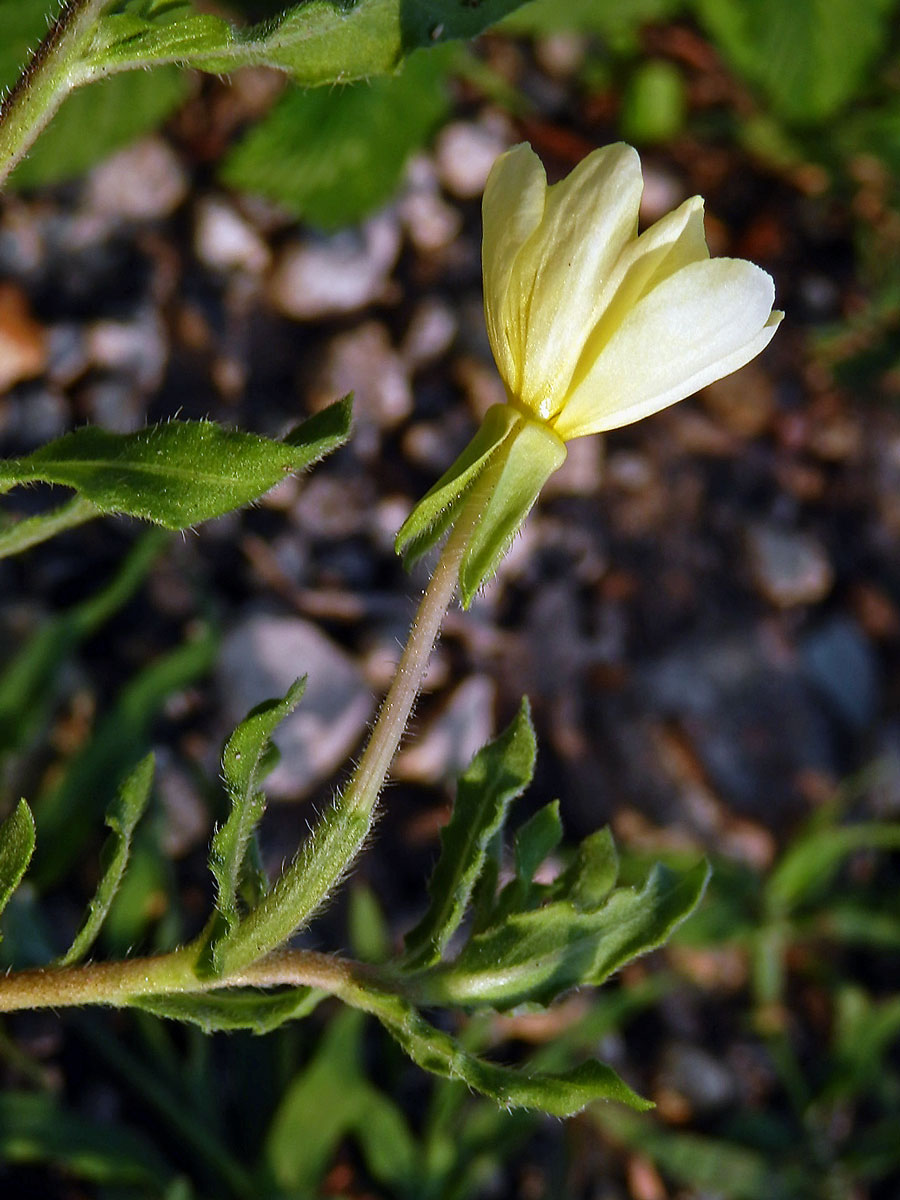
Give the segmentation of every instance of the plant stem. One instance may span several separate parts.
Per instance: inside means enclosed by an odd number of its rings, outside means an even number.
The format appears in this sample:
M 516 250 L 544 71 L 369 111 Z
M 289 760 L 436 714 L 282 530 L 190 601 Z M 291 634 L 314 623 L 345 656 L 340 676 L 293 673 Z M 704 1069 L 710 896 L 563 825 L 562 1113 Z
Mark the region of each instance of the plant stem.
M 4 184 L 10 173 L 27 153 L 40 133 L 47 125 L 75 84 L 75 70 L 80 54 L 93 34 L 97 19 L 110 0 L 67 0 L 62 9 L 17 82 L 0 105 L 0 187 Z
M 91 502 L 83 497 L 77 496 L 62 505 L 48 512 L 19 520 L 7 527 L 0 529 L 0 559 L 20 553 L 63 532 L 81 525 L 101 515 L 100 510 Z
M 359 811 L 369 812 L 373 810 L 404 732 L 427 670 L 430 656 L 457 585 L 460 563 L 474 525 L 482 509 L 474 496 L 465 507 L 449 536 L 413 621 L 409 637 L 366 748 L 343 797 L 343 802 Z
M 0 979 L 0 1012 L 39 1007 L 64 1007 L 88 1004 L 124 1005 L 142 996 L 195 994 L 225 987 L 312 986 L 352 1001 L 359 996 L 358 980 L 369 969 L 329 956 L 308 951 L 266 951 L 283 941 L 307 919 L 342 876 L 365 839 L 378 798 L 424 678 L 430 654 L 456 588 L 460 562 L 481 508 L 479 496 L 473 496 L 452 530 L 416 614 L 407 643 L 366 748 L 353 777 L 328 818 L 340 835 L 344 825 L 354 833 L 352 837 L 337 836 L 335 843 L 314 833 L 306 850 L 265 899 L 238 928 L 221 975 L 211 976 L 204 970 L 205 938 L 163 956 L 77 966 L 39 968 L 13 972 Z M 302 904 L 292 903 L 280 892 L 295 870 L 301 877 Z M 254 935 L 257 923 L 265 927 L 258 941 Z M 273 934 L 272 916 L 278 923 Z
M 355 982 L 368 970 L 362 965 L 313 951 L 297 950 L 275 952 L 226 978 L 200 978 L 196 973 L 198 950 L 194 947 L 184 947 L 169 954 L 105 963 L 90 963 L 66 967 L 41 967 L 12 972 L 0 977 L 0 1012 L 51 1007 L 58 1008 L 97 1004 L 123 1006 L 144 996 L 193 995 L 231 987 L 270 988 L 280 986 L 309 986 L 337 995 L 355 992 Z

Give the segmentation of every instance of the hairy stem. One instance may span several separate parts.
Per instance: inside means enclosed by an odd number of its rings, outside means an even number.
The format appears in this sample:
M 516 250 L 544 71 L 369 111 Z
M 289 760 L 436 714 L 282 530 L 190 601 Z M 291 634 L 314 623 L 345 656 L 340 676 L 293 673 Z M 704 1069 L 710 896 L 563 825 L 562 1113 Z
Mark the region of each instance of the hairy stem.
M 358 810 L 370 812 L 374 807 L 402 737 L 426 673 L 431 653 L 457 585 L 460 562 L 481 508 L 476 502 L 469 502 L 449 536 L 414 619 L 406 646 L 399 661 L 392 684 L 384 701 L 369 741 L 344 796 L 344 802 Z
M 251 987 L 264 989 L 282 986 L 310 986 L 339 996 L 354 994 L 356 981 L 368 970 L 362 965 L 312 951 L 300 950 L 276 952 L 225 978 L 199 978 L 196 972 L 198 953 L 195 947 L 185 947 L 166 955 L 63 967 L 44 967 L 11 972 L 0 978 L 0 1012 L 51 1007 L 58 1008 L 96 1004 L 122 1006 L 145 996 L 193 995 L 231 987 Z
M 75 85 L 75 70 L 79 57 L 92 35 L 98 18 L 110 0 L 67 0 L 62 9 L 17 82 L 0 105 L 0 187 L 4 184 L 10 173 L 26 154 Z
M 26 1008 L 95 1004 L 124 1005 L 142 996 L 192 994 L 233 986 L 312 986 L 357 1003 L 363 993 L 357 985 L 364 968 L 330 956 L 303 951 L 275 951 L 313 913 L 344 874 L 364 842 L 378 798 L 424 678 L 430 654 L 456 587 L 461 559 L 482 506 L 474 495 L 451 533 L 413 621 L 410 636 L 366 748 L 348 787 L 314 832 L 302 852 L 261 903 L 216 947 L 218 973 L 208 973 L 206 937 L 167 955 L 69 967 L 50 967 L 11 972 L 0 980 L 0 1012 Z

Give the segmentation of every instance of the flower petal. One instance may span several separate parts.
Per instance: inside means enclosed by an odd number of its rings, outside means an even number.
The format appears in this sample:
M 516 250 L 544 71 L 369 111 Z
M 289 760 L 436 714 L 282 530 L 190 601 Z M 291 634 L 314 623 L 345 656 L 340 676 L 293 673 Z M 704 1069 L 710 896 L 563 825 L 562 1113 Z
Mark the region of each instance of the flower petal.
M 642 185 L 639 157 L 631 147 L 619 143 L 591 153 L 562 181 L 548 189 L 542 222 L 515 259 L 502 314 L 502 328 L 520 373 L 508 381 L 513 395 L 529 410 L 546 420 L 555 415 L 564 401 L 571 377 L 588 334 L 598 323 L 603 285 L 629 240 L 635 236 Z
M 540 160 L 528 144 L 522 143 L 501 155 L 492 166 L 484 193 L 482 260 L 485 316 L 488 334 L 497 367 L 507 387 L 511 388 L 518 371 L 502 321 L 514 262 L 522 247 L 539 226 L 543 215 L 547 189 L 545 172 Z
M 770 275 L 744 260 L 719 258 L 690 264 L 658 283 L 628 312 L 572 392 L 554 427 L 563 440 L 624 426 L 668 406 L 742 366 L 763 349 L 772 336 L 781 314 L 772 313 L 774 286 Z

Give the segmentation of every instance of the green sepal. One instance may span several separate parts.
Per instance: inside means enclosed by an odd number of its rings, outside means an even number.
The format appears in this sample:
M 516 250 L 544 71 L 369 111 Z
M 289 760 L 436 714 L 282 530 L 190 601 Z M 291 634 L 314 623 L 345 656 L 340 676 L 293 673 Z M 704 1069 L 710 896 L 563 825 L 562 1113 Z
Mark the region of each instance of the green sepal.
M 466 505 L 478 503 L 481 510 L 461 561 L 459 584 L 463 607 L 467 608 L 480 587 L 491 578 L 548 479 L 566 460 L 565 443 L 543 422 L 531 420 L 509 404 L 490 407 L 478 432 L 455 462 L 415 507 L 396 536 L 395 548 L 408 567 L 433 548 L 457 521 Z
M 520 423 L 490 466 L 482 481 L 487 497 L 484 510 L 475 527 L 464 553 L 460 568 L 460 595 L 463 607 L 468 608 L 479 588 L 491 578 L 529 513 L 546 481 L 564 463 L 567 453 L 564 442 L 544 423 L 520 418 Z
M 478 431 L 452 465 L 414 508 L 399 531 L 395 541 L 396 554 L 403 556 L 406 567 L 410 567 L 436 545 L 454 522 L 472 486 L 504 444 L 522 422 L 521 416 L 511 405 L 493 405 L 486 414 Z

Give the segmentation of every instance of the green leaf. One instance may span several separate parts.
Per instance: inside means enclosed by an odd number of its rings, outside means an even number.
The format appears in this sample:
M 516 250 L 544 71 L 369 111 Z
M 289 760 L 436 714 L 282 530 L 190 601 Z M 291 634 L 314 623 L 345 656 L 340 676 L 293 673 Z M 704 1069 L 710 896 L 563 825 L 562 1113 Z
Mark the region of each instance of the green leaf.
M 196 12 L 186 3 L 151 5 L 135 0 L 103 18 L 82 70 L 118 71 L 172 61 L 211 72 L 227 73 L 241 66 L 272 66 L 286 71 L 305 86 L 348 82 L 393 71 L 403 56 L 417 48 L 456 38 L 471 38 L 520 5 L 522 0 L 386 0 L 312 0 L 292 6 L 283 15 L 248 28 L 237 28 L 221 18 Z
M 328 230 L 356 222 L 390 200 L 398 187 L 409 155 L 422 145 L 444 117 L 448 107 L 445 83 L 445 56 L 423 51 L 409 58 L 401 74 L 334 89 L 291 90 L 282 97 L 271 113 L 240 142 L 224 162 L 219 175 L 227 185 L 266 196 L 318 227 Z
M 112 904 L 127 867 L 134 830 L 148 804 L 154 773 L 154 757 L 149 753 L 126 779 L 115 802 L 107 813 L 106 822 L 112 832 L 103 849 L 101 861 L 105 864 L 96 893 L 90 903 L 86 917 L 70 948 L 60 961 L 61 965 L 69 965 L 84 957 L 96 939 Z
M 673 1131 L 657 1124 L 639 1119 L 620 1109 L 605 1108 L 597 1112 L 597 1122 L 606 1135 L 646 1156 L 675 1181 L 701 1194 L 717 1195 L 726 1200 L 794 1200 L 806 1189 L 796 1190 L 773 1166 L 773 1156 L 736 1145 L 723 1139 Z
M 536 907 L 541 901 L 547 890 L 546 886 L 533 882 L 534 875 L 546 858 L 562 842 L 563 830 L 559 814 L 559 801 L 553 801 L 540 809 L 517 831 L 514 842 L 515 878 L 507 884 L 478 924 L 478 930 L 497 924 L 510 913 Z
M 185 74 L 172 67 L 152 73 L 138 72 L 100 81 L 94 86 L 71 93 L 27 156 L 10 176 L 9 185 L 13 188 L 33 188 L 77 177 L 103 158 L 127 145 L 143 134 L 159 127 L 184 100 L 189 87 Z
M 516 876 L 524 883 L 530 884 L 536 872 L 548 856 L 562 841 L 563 830 L 559 812 L 559 801 L 555 800 L 541 808 L 517 831 L 514 842 Z
M 853 98 L 869 77 L 875 58 L 887 43 L 894 0 L 790 0 L 697 0 L 696 7 L 701 20 L 735 67 L 762 90 L 777 113 L 788 120 L 806 124 L 826 121 Z
M 50 1164 L 72 1176 L 99 1184 L 128 1184 L 153 1189 L 161 1186 L 172 1175 L 149 1142 L 117 1123 L 99 1122 L 65 1111 L 49 1095 L 20 1092 L 8 1092 L 0 1097 L 0 1160 L 5 1164 L 35 1164 L 45 1169 Z
M 282 720 L 292 712 L 303 696 L 305 677 L 294 682 L 283 699 L 268 701 L 256 707 L 234 732 L 226 745 L 223 757 L 223 774 L 231 806 L 230 816 L 213 837 L 210 850 L 210 867 L 217 885 L 216 906 L 229 931 L 239 922 L 238 896 L 241 882 L 247 871 L 247 851 L 253 831 L 265 808 L 266 798 L 260 783 L 274 766 L 270 737 Z
M 129 682 L 115 703 L 101 719 L 92 739 L 71 759 L 61 781 L 41 796 L 36 806 L 38 828 L 42 836 L 35 865 L 35 877 L 44 885 L 54 883 L 77 858 L 92 829 L 92 821 L 100 816 L 117 783 L 147 753 L 152 725 L 165 701 L 175 692 L 188 686 L 210 669 L 217 642 L 208 629 L 201 636 L 154 662 Z
M 288 474 L 302 470 L 341 444 L 349 434 L 350 410 L 348 397 L 304 422 L 283 442 L 222 428 L 210 422 L 171 422 L 122 436 L 96 428 L 82 428 L 40 448 L 25 458 L 0 460 L 0 485 L 40 481 L 73 487 L 104 512 L 141 517 L 173 530 L 187 528 L 257 499 Z
M 847 855 L 858 849 L 900 849 L 900 825 L 876 822 L 867 822 L 834 828 L 819 830 L 800 838 L 782 858 L 767 881 L 765 892 L 766 903 L 770 912 L 781 915 L 792 910 L 813 892 L 826 887 Z
M 350 945 L 356 958 L 364 962 L 378 963 L 387 961 L 391 956 L 392 950 L 390 929 L 382 908 L 372 888 L 365 884 L 357 881 L 350 890 L 348 910 L 348 928 Z
M 451 819 L 441 834 L 441 853 L 429 883 L 430 905 L 420 922 L 406 937 L 406 962 L 409 967 L 424 966 L 436 962 L 463 918 L 474 885 L 481 872 L 490 842 L 502 827 L 510 805 L 526 788 L 533 774 L 536 749 L 527 700 L 523 700 L 518 715 L 503 733 L 479 752 L 460 780 Z
M 0 758 L 23 747 L 34 732 L 43 723 L 56 696 L 55 680 L 77 646 L 98 629 L 128 602 L 169 540 L 168 535 L 150 530 L 139 539 L 123 561 L 112 581 L 88 599 L 45 622 L 11 659 L 0 678 Z
M 349 1134 L 360 1141 L 370 1168 L 379 1180 L 402 1187 L 405 1194 L 413 1172 L 414 1144 L 402 1115 L 395 1105 L 366 1081 L 359 1068 L 362 1056 L 362 1013 L 345 1009 L 331 1021 L 308 1068 L 294 1080 L 282 1099 L 267 1136 L 265 1153 L 267 1164 L 278 1185 L 293 1195 L 318 1195 L 318 1187 L 340 1141 Z
M 626 962 L 662 944 L 676 926 L 692 912 L 702 896 L 710 871 L 703 861 L 693 869 L 679 875 L 660 865 L 655 866 L 641 892 L 626 887 L 613 892 L 599 909 L 582 912 L 568 900 L 555 900 L 536 910 L 512 914 L 496 926 L 475 934 L 454 961 L 433 967 L 411 980 L 411 994 L 421 1004 L 486 1004 L 506 1008 L 529 1000 L 546 1004 L 565 991 L 583 984 L 598 985 Z
M 5 819 L 0 827 L 0 914 L 6 906 L 11 896 L 20 883 L 33 853 L 35 842 L 35 829 L 33 817 L 25 800 L 20 800 L 10 816 Z
M 415 1062 L 424 1069 L 447 1078 L 461 1081 L 505 1108 L 521 1107 L 537 1109 L 561 1118 L 573 1115 L 596 1100 L 614 1100 L 641 1111 L 653 1106 L 632 1091 L 610 1067 L 595 1061 L 587 1062 L 561 1074 L 535 1073 L 497 1065 L 467 1052 L 454 1038 L 430 1025 L 410 1004 L 398 997 L 368 991 L 357 1000 L 359 1004 L 378 1018 Z
M 592 911 L 598 909 L 615 885 L 618 874 L 618 857 L 611 832 L 607 826 L 583 839 L 577 849 L 573 861 L 554 883 L 552 891 L 555 897 L 567 899 L 578 911 Z
M 167 995 L 139 997 L 130 1004 L 159 1017 L 195 1025 L 208 1034 L 217 1031 L 232 1031 L 246 1029 L 258 1034 L 267 1034 L 287 1021 L 303 1018 L 310 1014 L 326 994 L 311 988 L 301 987 L 290 991 L 269 993 L 247 989 L 223 989 L 219 991 L 185 996 Z

